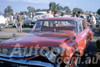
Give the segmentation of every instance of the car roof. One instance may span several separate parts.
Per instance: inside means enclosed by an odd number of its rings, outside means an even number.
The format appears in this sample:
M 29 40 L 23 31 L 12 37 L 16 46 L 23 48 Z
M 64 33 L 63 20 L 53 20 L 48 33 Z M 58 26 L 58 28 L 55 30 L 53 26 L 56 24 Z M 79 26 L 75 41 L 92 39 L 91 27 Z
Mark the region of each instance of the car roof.
M 57 21 L 62 20 L 74 20 L 72 21 L 78 20 L 82 20 L 82 18 L 74 17 L 54 17 L 50 18 L 45 18 L 37 20 L 39 21 L 56 21 L 59 20 Z

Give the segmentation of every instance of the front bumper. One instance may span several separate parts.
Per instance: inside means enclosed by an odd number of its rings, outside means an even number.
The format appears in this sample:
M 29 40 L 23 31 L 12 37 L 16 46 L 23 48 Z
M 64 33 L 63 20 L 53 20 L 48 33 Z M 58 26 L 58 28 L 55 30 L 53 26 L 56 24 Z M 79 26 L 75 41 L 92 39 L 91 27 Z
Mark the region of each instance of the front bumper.
M 48 67 L 54 67 L 54 65 L 50 63 L 40 61 L 34 60 L 29 60 L 19 59 L 21 60 L 12 58 L 9 59 L 7 58 L 1 58 L 0 56 L 0 62 L 8 62 L 16 64 L 26 65 L 31 66 L 35 66 Z

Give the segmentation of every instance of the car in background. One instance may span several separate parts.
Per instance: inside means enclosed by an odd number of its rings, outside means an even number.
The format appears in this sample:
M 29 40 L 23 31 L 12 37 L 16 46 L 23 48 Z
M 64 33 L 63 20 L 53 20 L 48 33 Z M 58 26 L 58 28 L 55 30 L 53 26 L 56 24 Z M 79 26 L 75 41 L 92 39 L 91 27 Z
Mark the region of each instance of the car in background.
M 95 31 L 93 32 L 100 31 L 100 17 L 98 16 L 94 17 L 96 18 L 96 26 L 93 30 Z
M 41 19 L 37 20 L 37 21 L 33 29 L 32 28 L 32 32 L 27 35 L 20 37 L 17 38 L 15 37 L 12 39 L 5 41 L 1 42 L 0 45 L 0 62 L 7 63 L 13 66 L 13 67 L 20 66 L 30 66 L 30 65 L 34 67 L 65 67 L 65 65 L 69 65 L 69 67 L 77 67 L 77 63 L 75 63 L 79 60 L 77 58 L 82 56 L 88 46 L 91 39 L 92 39 L 93 35 L 92 31 L 88 28 L 87 27 L 87 22 L 85 22 L 85 20 L 81 18 L 75 18 L 68 17 L 70 18 L 63 17 L 59 17 L 57 18 L 49 18 Z
M 31 18 L 27 17 L 24 17 L 23 15 L 23 26 L 33 26 L 31 23 L 33 22 Z
M 6 24 L 7 19 L 3 17 L 5 16 L 1 15 L 0 16 L 0 30 L 4 29 L 4 28 Z
M 38 19 L 42 19 L 44 15 L 44 14 L 48 13 L 44 11 L 38 11 L 40 12 L 36 12 L 33 18 L 33 23 L 35 23 Z

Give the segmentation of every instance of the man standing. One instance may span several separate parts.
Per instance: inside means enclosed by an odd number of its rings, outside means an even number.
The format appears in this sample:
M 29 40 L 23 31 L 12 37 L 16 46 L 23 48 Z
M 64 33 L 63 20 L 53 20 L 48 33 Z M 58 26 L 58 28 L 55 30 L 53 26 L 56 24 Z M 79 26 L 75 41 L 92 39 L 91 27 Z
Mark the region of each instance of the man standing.
M 94 16 L 92 15 L 94 14 L 90 14 L 90 22 L 92 26 L 92 28 L 95 28 L 96 26 L 96 20 Z
M 14 27 L 15 25 L 17 29 L 18 28 L 17 21 L 17 13 L 13 16 L 14 22 Z
M 22 16 L 19 14 L 18 13 L 17 20 L 18 28 L 18 32 L 22 32 L 22 28 L 23 22 Z
M 51 10 L 46 11 L 48 12 L 43 16 L 43 18 L 47 18 L 54 17 L 51 12 Z
M 76 17 L 76 13 L 74 12 L 73 11 L 72 17 Z
M 59 17 L 59 15 L 57 11 L 54 11 L 54 17 Z
M 14 25 L 12 24 L 14 24 L 13 14 L 14 13 L 10 14 L 10 24 Z

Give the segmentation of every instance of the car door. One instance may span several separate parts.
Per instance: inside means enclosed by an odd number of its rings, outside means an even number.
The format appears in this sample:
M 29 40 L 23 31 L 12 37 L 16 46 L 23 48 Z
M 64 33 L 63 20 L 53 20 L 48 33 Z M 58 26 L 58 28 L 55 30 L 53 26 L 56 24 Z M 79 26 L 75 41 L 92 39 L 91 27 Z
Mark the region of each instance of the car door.
M 88 30 L 89 31 L 88 27 L 87 29 L 84 21 L 85 20 L 79 20 L 78 23 L 78 47 L 81 54 L 83 54 L 85 49 L 87 46 L 87 42 L 89 34 Z

